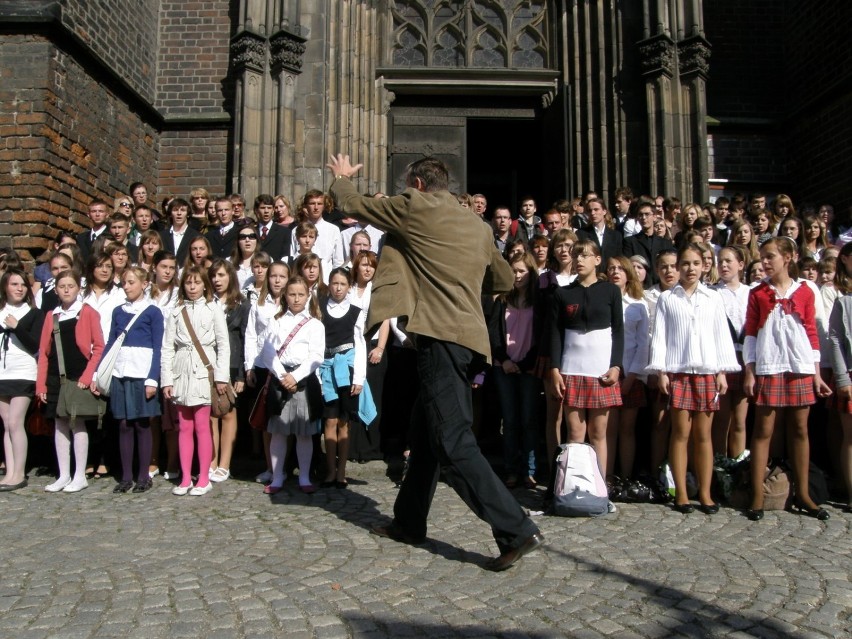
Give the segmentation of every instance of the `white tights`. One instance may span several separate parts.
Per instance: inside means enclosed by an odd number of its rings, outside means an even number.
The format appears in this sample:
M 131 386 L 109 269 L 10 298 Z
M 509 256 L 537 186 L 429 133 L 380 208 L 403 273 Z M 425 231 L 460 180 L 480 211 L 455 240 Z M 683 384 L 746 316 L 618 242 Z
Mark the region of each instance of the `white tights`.
M 0 400 L 0 418 L 5 426 L 4 439 L 4 446 L 6 466 L 6 475 L 1 483 L 14 485 L 22 482 L 25 477 L 25 470 L 28 446 L 27 436 L 25 430 L 25 417 L 31 399 L 27 397 L 5 397 Z
M 279 434 L 272 434 L 270 441 L 270 452 L 273 475 L 271 485 L 275 487 L 281 487 L 284 482 L 284 464 L 287 454 L 287 435 Z M 313 443 L 310 435 L 296 435 L 296 450 L 299 468 L 299 483 L 303 486 L 310 485 L 310 471 L 313 449 Z
M 73 431 L 73 442 L 75 463 L 74 482 L 79 483 L 85 480 L 85 470 L 87 461 L 89 440 L 84 420 L 76 418 L 74 428 L 70 426 L 68 419 L 57 417 L 55 421 L 55 445 L 59 470 L 59 476 L 58 481 L 62 481 L 71 477 L 70 470 L 71 458 L 70 460 L 71 435 Z

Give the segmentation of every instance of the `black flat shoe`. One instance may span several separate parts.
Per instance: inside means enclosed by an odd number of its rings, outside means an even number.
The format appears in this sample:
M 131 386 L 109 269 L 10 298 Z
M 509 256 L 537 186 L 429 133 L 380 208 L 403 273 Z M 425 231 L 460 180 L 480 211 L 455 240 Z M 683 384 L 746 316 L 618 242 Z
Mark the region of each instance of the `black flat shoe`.
M 713 515 L 718 513 L 720 508 L 718 504 L 714 503 L 715 504 L 704 505 L 706 504 L 699 504 L 697 507 L 700 511 L 707 515 Z
M 751 521 L 758 521 L 763 519 L 764 515 L 764 510 L 762 509 L 754 510 L 756 509 L 749 509 L 745 511 L 747 518 Z
M 133 481 L 122 481 L 116 485 L 113 490 L 114 494 L 126 493 L 133 488 Z
M 339 490 L 348 488 L 348 482 L 346 481 L 335 481 L 334 483 L 334 487 Z
M 824 509 L 819 507 L 811 509 L 807 508 L 795 503 L 795 507 L 800 514 L 804 514 L 810 517 L 812 517 L 820 521 L 825 521 L 830 518 L 830 514 Z
M 689 503 L 684 504 L 673 504 L 673 510 L 679 513 L 684 514 L 689 514 L 693 513 L 695 509 L 693 505 Z
M 149 479 L 149 480 L 143 482 L 139 482 L 133 487 L 132 492 L 135 493 L 141 493 L 145 492 L 149 490 L 153 487 L 153 481 Z
M 24 488 L 28 486 L 28 480 L 25 478 L 24 480 L 16 484 L 0 484 L 0 492 L 9 492 Z

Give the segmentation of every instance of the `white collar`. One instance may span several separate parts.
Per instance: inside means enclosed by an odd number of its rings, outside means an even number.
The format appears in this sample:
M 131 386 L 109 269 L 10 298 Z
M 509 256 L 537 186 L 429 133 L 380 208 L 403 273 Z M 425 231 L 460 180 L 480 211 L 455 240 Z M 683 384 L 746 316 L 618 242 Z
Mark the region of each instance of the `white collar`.
M 709 289 L 703 283 L 699 282 L 692 294 L 701 294 L 709 298 L 711 294 Z M 687 296 L 686 292 L 682 285 L 678 282 L 672 289 L 672 294 L 676 294 L 681 297 L 686 298 Z
M 59 316 L 58 320 L 74 318 L 78 316 L 83 306 L 83 302 L 78 297 L 67 310 L 63 309 L 61 304 L 56 307 L 53 311 L 54 316 Z
M 235 225 L 233 221 L 231 221 L 228 225 L 220 227 L 220 233 L 223 235 L 227 234 Z
M 125 301 L 122 307 L 123 310 L 134 315 L 143 312 L 152 302 L 144 294 L 134 302 Z

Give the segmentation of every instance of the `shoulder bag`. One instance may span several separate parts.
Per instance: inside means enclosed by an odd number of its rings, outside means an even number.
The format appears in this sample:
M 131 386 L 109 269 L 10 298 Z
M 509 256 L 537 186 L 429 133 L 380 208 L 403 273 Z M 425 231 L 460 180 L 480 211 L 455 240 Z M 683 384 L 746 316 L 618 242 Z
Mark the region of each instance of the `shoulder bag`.
M 144 309 L 133 316 L 130 321 L 117 338 L 107 353 L 101 358 L 95 374 L 95 378 L 96 386 L 100 395 L 104 397 L 108 397 L 110 393 L 110 389 L 113 372 L 119 351 L 122 346 L 128 332 L 136 321 L 144 311 Z

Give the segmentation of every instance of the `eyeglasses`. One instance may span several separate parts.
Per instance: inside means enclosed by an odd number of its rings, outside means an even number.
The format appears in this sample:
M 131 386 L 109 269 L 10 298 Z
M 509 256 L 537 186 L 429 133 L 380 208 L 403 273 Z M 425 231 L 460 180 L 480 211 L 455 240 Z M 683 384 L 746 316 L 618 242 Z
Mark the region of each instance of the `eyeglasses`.
M 119 202 L 119 207 L 125 207 L 130 208 L 131 206 L 131 204 L 127 202 L 121 202 L 120 204 Z
M 258 235 L 253 233 L 251 234 L 240 234 L 239 237 L 240 240 L 256 240 L 258 239 Z

